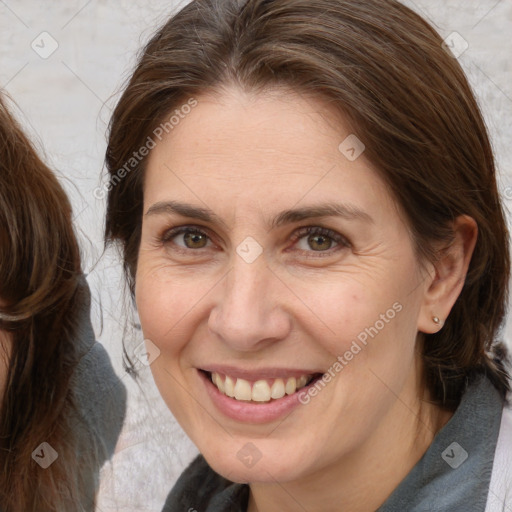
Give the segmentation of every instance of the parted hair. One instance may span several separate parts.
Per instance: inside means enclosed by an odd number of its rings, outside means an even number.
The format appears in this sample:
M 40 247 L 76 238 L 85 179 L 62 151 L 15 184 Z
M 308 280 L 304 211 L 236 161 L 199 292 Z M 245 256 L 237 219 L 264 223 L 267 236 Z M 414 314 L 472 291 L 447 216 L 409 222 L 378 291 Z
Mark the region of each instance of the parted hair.
M 406 219 L 420 260 L 436 262 L 440 244 L 446 246 L 453 239 L 452 222 L 462 214 L 474 218 L 478 226 L 478 239 L 462 292 L 440 332 L 420 336 L 418 346 L 423 358 L 425 383 L 434 401 L 449 408 L 457 404 L 468 382 L 479 373 L 485 372 L 504 396 L 510 385 L 505 364 L 507 353 L 499 338 L 507 306 L 510 265 L 508 232 L 497 185 L 493 152 L 479 107 L 458 60 L 448 53 L 439 34 L 419 15 L 395 0 L 193 0 L 170 18 L 156 33 L 142 51 L 137 64 L 112 115 L 105 164 L 111 180 L 164 119 L 187 99 L 234 84 L 245 90 L 262 91 L 267 87 L 284 86 L 295 92 L 313 94 L 344 115 L 366 146 L 365 155 L 384 179 Z M 109 189 L 105 233 L 107 243 L 116 243 L 122 250 L 126 275 L 133 295 L 142 220 L 144 173 L 147 157 Z

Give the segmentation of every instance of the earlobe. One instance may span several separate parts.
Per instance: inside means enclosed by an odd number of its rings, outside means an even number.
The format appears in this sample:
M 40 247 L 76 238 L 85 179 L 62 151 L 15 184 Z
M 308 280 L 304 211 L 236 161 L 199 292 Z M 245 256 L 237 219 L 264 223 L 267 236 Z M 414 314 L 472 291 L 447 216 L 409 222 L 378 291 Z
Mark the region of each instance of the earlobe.
M 435 316 L 433 316 L 432 319 L 435 324 L 438 325 L 442 326 L 444 323 L 439 317 Z
M 433 272 L 429 274 L 423 302 L 418 321 L 418 331 L 430 334 L 441 330 L 454 304 L 461 292 L 465 281 L 472 255 L 477 241 L 478 229 L 476 222 L 473 218 L 466 215 L 462 215 L 456 218 L 453 224 L 453 240 L 449 245 L 441 249 L 437 260 L 433 265 Z

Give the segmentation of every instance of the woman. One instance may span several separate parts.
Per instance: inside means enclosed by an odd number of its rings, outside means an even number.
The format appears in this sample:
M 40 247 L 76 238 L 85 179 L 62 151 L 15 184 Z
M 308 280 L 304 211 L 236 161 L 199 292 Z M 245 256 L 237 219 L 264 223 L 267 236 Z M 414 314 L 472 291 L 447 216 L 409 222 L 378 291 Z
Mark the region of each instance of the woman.
M 493 155 L 479 109 L 458 62 L 446 51 L 438 34 L 416 14 L 394 0 L 222 0 L 196 0 L 172 17 L 149 42 L 112 116 L 107 158 L 110 176 L 105 239 L 122 247 L 126 274 L 136 301 L 156 384 L 168 406 L 201 453 L 180 478 L 168 498 L 165 510 L 250 511 L 449 511 L 503 510 L 511 480 L 503 460 L 510 452 L 511 413 L 504 398 L 509 388 L 505 351 L 496 338 L 505 313 L 510 264 L 507 231 L 496 184 Z
M 55 176 L 40 159 L 9 110 L 5 101 L 0 97 L 0 348 L 0 511 L 5 512 L 56 512 L 93 511 L 100 466 L 112 455 L 123 420 L 125 395 L 124 388 L 113 371 L 107 354 L 95 340 L 90 319 L 90 293 L 81 269 L 80 254 L 73 228 L 71 206 Z

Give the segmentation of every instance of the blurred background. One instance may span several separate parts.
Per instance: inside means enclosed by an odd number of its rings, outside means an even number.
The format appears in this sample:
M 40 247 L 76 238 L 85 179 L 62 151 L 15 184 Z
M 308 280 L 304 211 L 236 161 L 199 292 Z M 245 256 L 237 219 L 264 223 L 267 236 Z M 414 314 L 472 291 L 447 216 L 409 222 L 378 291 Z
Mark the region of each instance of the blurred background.
M 84 267 L 93 297 L 92 318 L 97 338 L 106 347 L 116 371 L 128 389 L 129 401 L 126 424 L 114 458 L 104 469 L 98 508 L 99 512 L 159 512 L 174 481 L 197 452 L 175 421 L 156 391 L 149 369 L 142 366 L 137 382 L 123 369 L 122 358 L 123 339 L 131 352 L 143 339 L 125 289 L 118 256 L 112 251 L 103 252 L 102 236 L 104 223 L 105 201 L 98 188 L 104 183 L 103 166 L 108 121 L 123 84 L 133 68 L 139 50 L 157 28 L 174 12 L 188 2 L 172 0 L 53 0 L 49 2 L 37 2 L 33 0 L 0 0 L 0 88 L 17 103 L 17 116 L 48 163 L 57 173 L 73 204 L 75 225 L 83 248 Z M 497 159 L 501 192 L 511 221 L 512 199 L 512 0 L 406 0 L 407 4 L 430 22 L 452 48 L 474 88 L 490 132 Z M 503 335 L 512 348 L 512 319 L 510 314 Z

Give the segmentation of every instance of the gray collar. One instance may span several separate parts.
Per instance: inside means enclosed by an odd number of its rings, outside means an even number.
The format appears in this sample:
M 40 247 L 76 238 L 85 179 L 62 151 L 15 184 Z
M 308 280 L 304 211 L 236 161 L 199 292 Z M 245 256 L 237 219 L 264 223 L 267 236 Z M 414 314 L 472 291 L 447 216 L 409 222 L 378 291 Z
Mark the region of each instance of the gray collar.
M 500 426 L 503 405 L 503 401 L 499 393 L 487 377 L 480 375 L 468 387 L 456 411 L 448 423 L 441 429 L 424 455 L 377 512 L 396 512 L 400 511 L 415 512 L 443 511 L 458 512 L 485 512 L 495 452 Z

